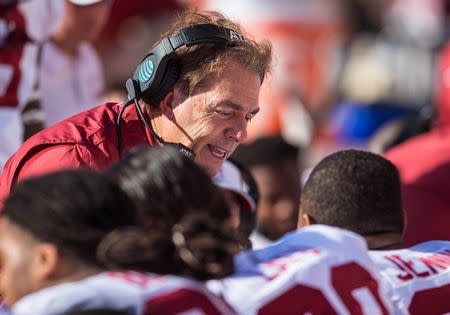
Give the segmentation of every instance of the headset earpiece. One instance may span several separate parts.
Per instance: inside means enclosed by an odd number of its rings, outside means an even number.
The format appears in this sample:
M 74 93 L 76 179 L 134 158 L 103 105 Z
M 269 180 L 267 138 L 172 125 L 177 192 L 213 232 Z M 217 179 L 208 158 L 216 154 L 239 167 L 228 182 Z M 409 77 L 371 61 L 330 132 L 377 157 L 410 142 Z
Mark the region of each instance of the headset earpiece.
M 148 92 L 150 91 L 147 88 L 146 92 L 141 95 L 141 98 L 148 104 L 157 104 L 167 95 L 178 80 L 180 76 L 180 67 L 176 61 L 170 60 L 167 65 L 164 75 L 162 77 L 162 81 L 159 89 L 152 94 Z
M 229 29 L 210 24 L 200 24 L 191 26 L 181 29 L 179 33 L 172 37 L 163 38 L 140 63 L 135 72 L 132 79 L 133 83 L 127 83 L 128 99 L 142 98 L 147 104 L 155 104 L 159 103 L 175 84 L 178 80 L 180 75 L 180 66 L 177 61 L 176 50 L 183 46 L 189 47 L 195 45 L 208 43 L 217 44 L 225 44 L 234 41 L 242 41 L 246 39 L 240 34 Z

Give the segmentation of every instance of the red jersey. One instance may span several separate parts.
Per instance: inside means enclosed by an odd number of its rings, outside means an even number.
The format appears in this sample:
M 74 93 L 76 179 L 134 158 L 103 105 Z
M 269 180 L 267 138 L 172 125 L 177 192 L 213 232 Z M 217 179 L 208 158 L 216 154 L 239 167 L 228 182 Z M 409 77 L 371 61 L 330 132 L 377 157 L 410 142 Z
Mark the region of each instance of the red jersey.
M 0 178 L 0 203 L 6 198 L 15 184 L 27 177 L 35 176 L 54 171 L 69 168 L 88 167 L 95 170 L 103 170 L 119 159 L 117 128 L 116 121 L 122 104 L 112 103 L 107 103 L 68 118 L 40 132 L 28 139 L 6 163 Z M 153 139 L 138 117 L 134 106 L 129 106 L 124 112 L 121 119 L 121 130 L 123 142 L 123 153 L 133 147 L 153 144 Z
M 406 246 L 411 246 L 423 242 L 433 240 L 450 240 L 450 198 L 448 180 L 448 175 L 450 171 L 450 162 L 448 153 L 450 152 L 450 127 L 441 127 L 424 134 L 413 138 L 389 151 L 386 156 L 398 169 L 401 177 L 403 206 L 406 217 L 406 223 L 403 239 Z
M 450 87 L 448 76 L 450 69 L 450 44 L 446 44 L 437 58 L 436 103 L 438 116 L 437 120 L 431 131 L 416 137 L 412 138 L 387 152 L 386 157 L 397 166 L 401 177 L 403 206 L 407 221 L 403 238 L 405 245 L 410 246 L 423 242 L 433 240 L 450 240 L 450 194 L 448 182 L 448 176 L 450 169 Z

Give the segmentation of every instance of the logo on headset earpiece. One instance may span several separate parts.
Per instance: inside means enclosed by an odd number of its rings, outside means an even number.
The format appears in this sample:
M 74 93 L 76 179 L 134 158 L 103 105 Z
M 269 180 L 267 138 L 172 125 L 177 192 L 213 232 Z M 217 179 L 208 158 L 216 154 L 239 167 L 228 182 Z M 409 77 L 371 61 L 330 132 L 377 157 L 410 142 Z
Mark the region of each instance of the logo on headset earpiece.
M 148 59 L 144 61 L 140 67 L 140 68 L 138 76 L 139 82 L 144 83 L 150 80 L 154 72 L 154 62 L 149 59 Z

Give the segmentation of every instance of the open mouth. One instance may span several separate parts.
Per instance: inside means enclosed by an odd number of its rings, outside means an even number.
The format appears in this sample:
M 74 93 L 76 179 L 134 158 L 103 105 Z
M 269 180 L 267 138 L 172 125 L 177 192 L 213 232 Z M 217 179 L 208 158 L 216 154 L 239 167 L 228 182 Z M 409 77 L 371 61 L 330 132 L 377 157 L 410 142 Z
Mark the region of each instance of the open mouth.
M 227 154 L 227 151 L 219 148 L 215 146 L 211 145 L 208 145 L 208 147 L 212 155 L 220 159 L 225 159 Z

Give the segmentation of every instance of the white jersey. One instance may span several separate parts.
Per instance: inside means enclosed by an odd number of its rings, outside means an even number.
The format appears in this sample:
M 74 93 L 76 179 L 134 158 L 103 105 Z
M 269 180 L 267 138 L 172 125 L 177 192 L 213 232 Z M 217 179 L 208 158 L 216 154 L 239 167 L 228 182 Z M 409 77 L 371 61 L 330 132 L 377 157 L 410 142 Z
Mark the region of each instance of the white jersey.
M 253 251 L 254 250 L 261 249 L 266 247 L 273 243 L 273 241 L 264 236 L 262 233 L 257 230 L 254 230 L 251 234 L 249 238 L 251 242 Z
M 0 172 L 6 161 L 18 148 L 22 142 L 23 136 L 23 127 L 21 117 L 21 112 L 32 93 L 38 73 L 37 59 L 38 55 L 38 44 L 47 39 L 54 30 L 61 16 L 64 2 L 63 0 L 26 0 L 8 9 L 0 8 Z
M 131 315 L 186 314 L 207 315 L 234 314 L 230 307 L 219 298 L 208 292 L 204 286 L 197 282 L 175 276 L 163 276 L 129 271 L 123 272 L 106 272 L 75 282 L 61 284 L 38 291 L 24 297 L 12 306 L 11 313 L 15 315 L 59 315 L 72 310 L 85 310 L 103 308 L 123 311 Z
M 45 115 L 45 126 L 48 127 L 64 119 L 102 103 L 101 97 L 104 89 L 104 83 L 103 70 L 100 59 L 92 44 L 85 42 L 79 44 L 76 56 L 70 57 L 64 53 L 51 42 L 48 42 L 43 45 L 39 80 L 42 105 Z
M 5 306 L 6 305 L 0 305 L 0 315 L 10 315 L 11 313 L 10 309 Z
M 380 270 L 383 285 L 388 291 L 389 296 L 394 305 L 395 314 L 441 314 L 450 313 L 450 241 L 429 241 L 407 249 L 382 251 L 371 251 L 370 255 Z
M 79 281 L 60 284 L 37 291 L 22 298 L 11 307 L 12 314 L 17 315 L 59 315 L 72 310 L 84 310 L 109 307 L 110 309 L 127 311 L 127 315 L 141 314 L 141 302 L 139 289 L 131 283 L 121 278 L 108 276 L 108 273 L 102 273 L 97 275 L 89 277 Z
M 227 302 L 242 314 L 281 314 L 285 315 L 314 314 L 389 314 L 391 309 L 379 286 L 376 268 L 367 253 L 367 246 L 363 238 L 351 232 L 327 226 L 313 225 L 290 233 L 269 247 L 259 250 L 245 252 L 238 255 L 235 260 L 237 271 L 232 277 L 217 281 L 209 281 L 207 285 L 210 290 L 224 297 Z

